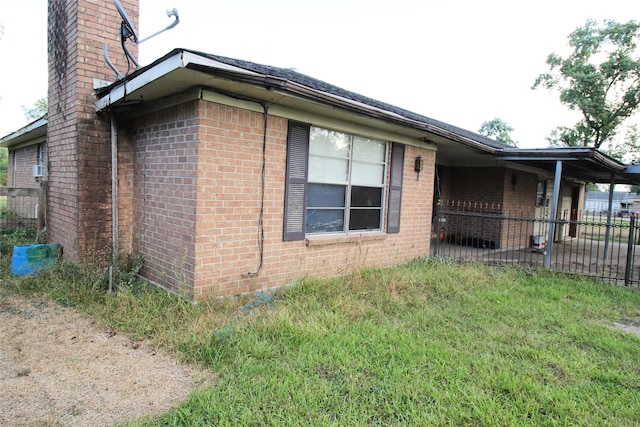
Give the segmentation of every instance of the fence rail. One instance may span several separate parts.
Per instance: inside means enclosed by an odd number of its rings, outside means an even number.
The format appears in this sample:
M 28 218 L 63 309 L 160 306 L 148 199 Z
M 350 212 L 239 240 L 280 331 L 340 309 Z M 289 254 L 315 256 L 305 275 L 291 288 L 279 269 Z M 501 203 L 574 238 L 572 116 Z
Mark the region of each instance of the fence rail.
M 17 228 L 28 228 L 35 227 L 42 228 L 44 223 L 44 210 L 41 206 L 45 206 L 44 199 L 44 187 L 34 188 L 24 188 L 0 187 L 0 231 L 5 233 L 9 230 Z
M 584 214 L 580 212 L 563 212 L 560 219 L 548 219 L 548 210 L 538 212 L 541 217 L 523 215 L 524 209 L 505 210 L 501 207 L 475 204 L 449 204 L 439 206 L 438 215 L 434 221 L 436 227 L 432 253 L 436 256 L 462 261 L 476 261 L 490 264 L 527 265 L 599 277 L 605 280 L 629 285 L 640 286 L 640 251 L 636 251 L 636 244 L 640 242 L 640 236 L 635 216 L 609 218 L 598 213 Z M 552 223 L 555 229 L 552 244 L 547 244 Z

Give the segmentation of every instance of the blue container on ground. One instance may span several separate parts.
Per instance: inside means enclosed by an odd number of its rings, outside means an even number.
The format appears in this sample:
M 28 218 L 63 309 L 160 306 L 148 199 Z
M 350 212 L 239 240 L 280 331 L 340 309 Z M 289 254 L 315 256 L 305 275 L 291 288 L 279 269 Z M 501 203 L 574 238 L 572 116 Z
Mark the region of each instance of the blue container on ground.
M 38 272 L 38 270 L 54 265 L 58 258 L 58 244 L 32 244 L 30 245 L 15 245 L 13 250 L 11 274 L 18 275 L 26 275 Z

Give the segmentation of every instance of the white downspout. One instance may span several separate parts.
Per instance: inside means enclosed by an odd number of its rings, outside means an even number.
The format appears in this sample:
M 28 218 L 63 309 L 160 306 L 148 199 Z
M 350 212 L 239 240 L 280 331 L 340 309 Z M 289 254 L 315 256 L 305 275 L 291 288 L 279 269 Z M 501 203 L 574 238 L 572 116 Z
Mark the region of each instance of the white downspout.
M 112 112 L 111 117 L 111 146 L 112 178 L 112 260 L 112 264 L 110 268 L 109 291 L 113 291 L 113 281 L 116 276 L 118 271 L 119 249 L 118 228 L 119 230 L 118 219 L 118 212 L 119 208 L 118 197 L 118 174 L 117 125 L 115 116 Z

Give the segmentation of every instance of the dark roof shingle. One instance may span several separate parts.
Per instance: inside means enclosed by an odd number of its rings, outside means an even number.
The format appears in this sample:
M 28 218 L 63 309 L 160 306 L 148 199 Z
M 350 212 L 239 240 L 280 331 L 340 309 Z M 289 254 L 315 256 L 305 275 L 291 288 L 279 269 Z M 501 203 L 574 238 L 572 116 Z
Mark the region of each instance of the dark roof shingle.
M 495 140 L 471 131 L 412 112 L 384 102 L 373 99 L 314 78 L 290 69 L 258 64 L 253 62 L 190 50 L 186 50 L 195 54 L 203 56 L 222 63 L 257 73 L 286 80 L 326 93 L 360 103 L 396 114 L 405 118 L 437 127 L 497 149 L 507 148 L 511 147 Z

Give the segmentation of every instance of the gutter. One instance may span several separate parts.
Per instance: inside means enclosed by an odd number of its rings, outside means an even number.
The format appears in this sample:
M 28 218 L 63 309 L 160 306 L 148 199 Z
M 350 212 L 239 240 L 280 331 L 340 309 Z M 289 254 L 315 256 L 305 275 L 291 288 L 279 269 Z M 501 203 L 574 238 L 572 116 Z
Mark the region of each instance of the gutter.
M 230 71 L 239 72 L 246 74 L 258 75 L 259 74 L 225 64 L 188 52 L 178 50 L 173 54 L 169 54 L 163 58 L 142 69 L 143 71 L 139 73 L 135 72 L 130 76 L 122 79 L 103 89 L 98 91 L 98 99 L 96 103 L 96 111 L 99 112 L 113 108 L 117 104 L 125 101 L 127 96 L 158 79 L 169 74 L 174 71 L 183 68 L 187 68 L 192 64 L 219 69 L 226 69 Z
M 436 135 L 462 144 L 484 153 L 495 154 L 499 149 L 422 121 L 410 119 L 393 112 L 318 90 L 284 79 L 251 71 L 237 66 L 227 64 L 183 50 L 176 50 L 173 54 L 169 54 L 163 59 L 157 61 L 138 73 L 134 72 L 130 77 L 125 78 L 98 92 L 99 99 L 96 103 L 96 112 L 109 110 L 124 102 L 129 94 L 133 94 L 137 90 L 170 73 L 181 68 L 188 68 L 219 76 L 226 77 L 241 83 L 245 83 L 259 86 L 271 91 L 279 91 L 289 96 L 296 95 L 311 101 L 320 102 L 343 109 Z
M 427 123 L 407 118 L 393 112 L 368 105 L 360 102 L 323 92 L 292 82 L 287 81 L 284 91 L 300 95 L 315 100 L 321 100 L 339 107 L 377 118 L 382 119 L 423 131 L 438 135 L 471 147 L 483 152 L 493 154 L 500 150 L 487 145 Z
M 137 75 L 134 73 L 133 77 L 120 80 L 105 89 L 106 95 L 100 96 L 96 103 L 96 111 L 99 112 L 111 109 L 116 104 L 125 100 L 127 95 L 132 93 L 155 80 L 175 70 L 183 67 L 182 55 L 176 54 L 155 65 L 151 65 L 147 70 Z
M 610 157 L 594 148 L 585 147 L 583 148 L 563 148 L 541 149 L 505 149 L 499 150 L 496 154 L 496 158 L 506 161 L 520 161 L 524 160 L 551 161 L 590 160 L 617 172 L 625 171 L 629 166 L 622 163 L 617 160 Z

